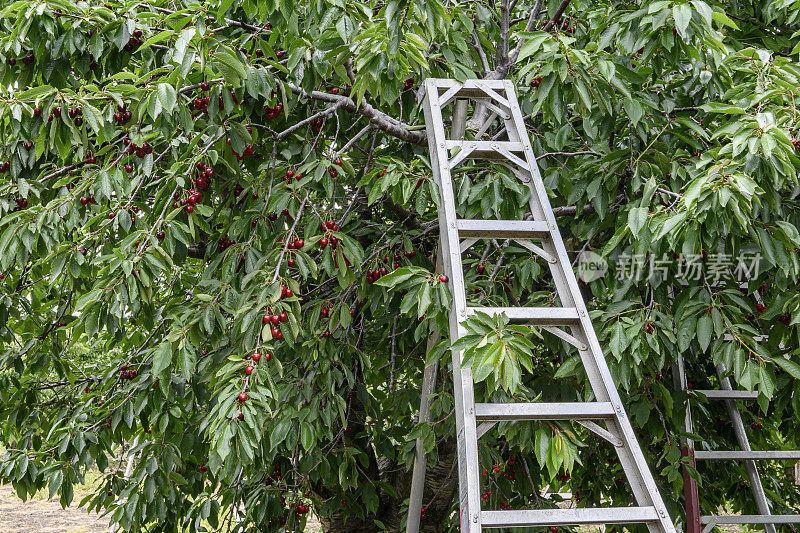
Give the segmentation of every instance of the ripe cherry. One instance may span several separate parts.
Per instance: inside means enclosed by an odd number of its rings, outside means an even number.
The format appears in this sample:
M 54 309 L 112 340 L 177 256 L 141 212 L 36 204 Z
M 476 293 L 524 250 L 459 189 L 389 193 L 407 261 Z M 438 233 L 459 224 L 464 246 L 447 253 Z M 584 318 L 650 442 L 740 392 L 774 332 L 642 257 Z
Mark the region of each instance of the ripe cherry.
M 89 199 L 86 197 L 81 197 L 80 199 L 80 203 L 83 205 L 87 205 L 89 203 Z
M 477 266 L 476 270 L 478 274 L 483 274 L 485 270 L 485 266 L 481 264 Z
M 114 212 L 110 212 L 108 215 L 108 218 L 111 219 L 115 218 L 116 214 Z
M 242 402 L 246 401 L 248 397 L 246 393 L 245 392 L 241 392 L 240 394 L 239 392 L 238 399 L 241 403 Z
M 762 303 L 758 303 L 756 306 L 757 311 L 760 313 L 764 312 L 765 308 L 766 310 L 766 305 Z
M 328 244 L 328 239 L 326 238 L 322 238 L 321 240 L 320 238 L 319 244 L 321 248 L 325 248 Z
M 132 172 L 134 167 L 130 164 L 126 164 L 124 167 L 124 168 L 127 174 Z
M 242 411 L 239 411 L 237 416 L 239 420 L 243 420 L 244 419 L 244 415 Z
M 35 116 L 41 116 L 42 112 L 42 108 L 38 106 L 34 108 L 33 112 Z
M 295 247 L 298 249 L 303 247 L 304 245 L 304 240 L 302 239 L 297 239 L 295 242 Z
M 337 159 L 334 160 L 334 164 L 338 166 L 342 166 L 342 160 L 337 158 Z
M 252 361 L 257 362 L 261 359 L 261 354 L 256 352 L 251 356 Z
M 282 312 L 279 314 L 279 318 L 280 322 L 285 322 L 288 318 L 288 316 L 286 312 Z
M 447 283 L 449 279 L 448 276 L 444 275 L 440 275 L 439 278 L 440 282 L 445 283 Z
M 287 178 L 291 178 L 295 176 L 295 172 L 292 170 L 287 170 L 286 172 L 286 176 Z
M 251 375 L 254 369 L 255 368 L 251 365 L 245 368 L 245 372 L 247 376 Z

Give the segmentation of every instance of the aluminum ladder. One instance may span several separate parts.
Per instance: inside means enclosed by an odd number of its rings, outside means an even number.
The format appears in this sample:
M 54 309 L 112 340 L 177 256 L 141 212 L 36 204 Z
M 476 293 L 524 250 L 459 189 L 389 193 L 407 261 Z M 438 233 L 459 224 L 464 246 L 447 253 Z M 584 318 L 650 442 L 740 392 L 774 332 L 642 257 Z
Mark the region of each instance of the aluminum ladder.
M 766 533 L 776 533 L 775 524 L 800 524 L 800 515 L 773 515 L 756 464 L 755 460 L 800 460 L 800 451 L 792 450 L 752 450 L 737 403 L 739 401 L 755 401 L 758 397 L 758 392 L 733 389 L 724 367 L 718 364 L 715 368 L 721 389 L 711 390 L 689 390 L 684 358 L 680 354 L 673 369 L 673 376 L 676 386 L 691 395 L 699 394 L 704 396 L 710 401 L 724 401 L 740 450 L 725 451 L 711 450 L 695 450 L 694 442 L 684 438 L 684 455 L 689 456 L 690 466 L 695 467 L 696 460 L 728 460 L 743 461 L 752 493 L 759 512 L 755 515 L 700 515 L 699 492 L 696 480 L 684 475 L 684 488 L 687 519 L 687 533 L 709 533 L 715 526 L 736 524 L 745 525 L 756 524 L 763 525 Z M 695 429 L 689 403 L 684 423 L 685 431 L 689 434 L 695 434 Z
M 573 525 L 644 523 L 652 533 L 676 533 L 675 529 L 639 446 L 607 365 L 584 303 L 538 169 L 512 82 L 505 80 L 471 80 L 427 79 L 421 94 L 433 173 L 440 195 L 439 218 L 442 269 L 448 276 L 453 299 L 449 317 L 450 341 L 455 341 L 466 332 L 461 322 L 477 310 L 490 314 L 505 314 L 512 322 L 538 326 L 577 348 L 596 400 L 592 402 L 475 404 L 472 370 L 462 367 L 461 352 L 452 352 L 458 460 L 460 532 L 479 533 L 485 529 L 523 527 Z M 478 456 L 479 438 L 498 421 L 574 420 L 613 444 L 636 501 L 636 507 L 515 510 L 482 510 Z M 461 254 L 480 239 L 512 239 L 540 257 L 548 264 L 562 307 L 468 307 Z M 508 167 L 530 190 L 530 219 L 508 220 L 470 220 L 457 218 L 451 171 L 466 160 L 490 160 Z M 416 533 L 419 529 L 420 503 L 425 469 L 415 466 L 407 525 L 407 533 Z M 476 109 L 470 122 L 477 128 L 473 140 L 464 139 L 470 100 Z M 446 133 L 443 111 L 452 104 L 450 135 Z M 496 119 L 503 128 L 488 140 L 482 140 Z M 432 385 L 427 381 L 423 386 L 423 408 Z

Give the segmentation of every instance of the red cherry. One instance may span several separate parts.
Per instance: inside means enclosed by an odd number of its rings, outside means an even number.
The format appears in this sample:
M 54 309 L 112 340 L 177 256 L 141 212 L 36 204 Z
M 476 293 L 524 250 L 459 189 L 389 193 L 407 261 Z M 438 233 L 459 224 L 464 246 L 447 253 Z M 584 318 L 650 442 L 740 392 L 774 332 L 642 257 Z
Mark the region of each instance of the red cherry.
M 194 210 L 194 206 L 192 205 L 186 205 L 185 208 L 184 208 L 187 213 L 192 213 Z
M 243 420 L 244 419 L 244 415 L 242 411 L 239 411 L 237 416 L 239 420 Z
M 298 249 L 303 247 L 304 245 L 304 240 L 302 239 L 297 239 L 295 242 L 295 247 L 298 248 Z
M 320 238 L 319 244 L 321 248 L 325 248 L 328 244 L 328 239 L 324 238 L 322 238 L 321 240 Z
M 292 170 L 287 170 L 286 172 L 286 176 L 287 178 L 291 178 L 295 176 L 295 172 Z
M 247 376 L 251 375 L 254 369 L 254 367 L 252 366 L 248 366 L 245 368 L 245 372 Z
M 338 159 L 334 160 L 334 164 L 338 166 L 342 166 L 342 160 L 337 158 Z
M 258 362 L 261 358 L 261 354 L 259 353 L 254 353 L 251 358 L 253 360 L 251 361 Z M 268 358 L 268 355 L 267 356 Z
M 83 205 L 87 205 L 89 203 L 89 199 L 86 197 L 81 197 L 80 199 L 80 203 Z
M 127 174 L 132 172 L 134 167 L 130 164 L 126 164 L 124 167 L 124 168 Z
M 481 264 L 477 266 L 476 270 L 478 274 L 483 274 L 485 270 L 485 266 Z
M 286 293 L 286 297 L 291 297 L 293 295 L 293 291 L 292 290 L 287 288 Z
M 238 399 L 241 403 L 242 402 L 246 401 L 248 397 L 246 393 L 244 392 L 240 393 L 239 392 Z
M 280 322 L 280 318 L 279 315 L 272 315 L 270 318 L 272 324 L 276 325 Z
M 766 310 L 766 305 L 762 303 L 758 303 L 756 306 L 757 311 L 760 313 L 764 312 L 765 308 Z
M 440 282 L 445 283 L 447 283 L 449 279 L 448 276 L 444 275 L 440 275 L 439 278 Z
M 268 362 L 271 360 L 271 354 L 269 353 L 267 353 L 263 356 L 265 357 L 265 361 Z
M 281 333 L 279 329 L 277 328 L 272 328 L 271 331 L 273 337 L 279 337 L 277 336 Z
M 115 218 L 116 214 L 114 212 L 110 212 L 108 215 L 108 218 L 111 219 Z

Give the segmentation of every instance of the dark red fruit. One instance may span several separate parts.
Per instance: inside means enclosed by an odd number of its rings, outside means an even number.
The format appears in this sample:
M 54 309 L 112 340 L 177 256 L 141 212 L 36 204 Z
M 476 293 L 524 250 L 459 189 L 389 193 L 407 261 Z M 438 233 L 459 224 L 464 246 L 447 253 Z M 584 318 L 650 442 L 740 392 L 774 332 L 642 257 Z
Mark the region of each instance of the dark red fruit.
M 251 365 L 245 368 L 245 372 L 247 376 L 251 375 L 254 369 L 255 368 Z
M 449 279 L 448 276 L 444 275 L 440 275 L 439 278 L 440 282 L 445 283 L 447 283 Z
M 246 393 L 244 392 L 240 393 L 239 392 L 238 399 L 241 403 L 242 402 L 246 401 L 248 397 Z

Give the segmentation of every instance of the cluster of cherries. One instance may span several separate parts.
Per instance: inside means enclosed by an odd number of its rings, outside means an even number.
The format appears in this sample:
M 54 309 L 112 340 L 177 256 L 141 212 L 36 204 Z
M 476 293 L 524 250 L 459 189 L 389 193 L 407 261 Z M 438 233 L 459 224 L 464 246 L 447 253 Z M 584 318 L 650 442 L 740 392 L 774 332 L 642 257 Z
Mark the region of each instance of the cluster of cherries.
M 299 502 L 295 504 L 294 511 L 294 512 L 296 516 L 300 516 L 309 512 L 310 508 L 306 505 L 300 502 Z
M 530 86 L 534 88 L 538 88 L 543 80 L 543 76 L 540 76 L 535 78 L 531 81 Z
M 264 111 L 266 114 L 267 119 L 275 119 L 280 115 L 283 110 L 283 103 L 278 103 L 273 107 L 265 106 Z
M 143 34 L 141 30 L 137 29 L 133 33 L 128 42 L 125 44 L 124 49 L 127 52 L 132 53 L 136 50 L 141 46 L 143 42 L 141 39 Z
M 121 126 L 128 122 L 132 117 L 132 112 L 127 109 L 125 105 L 117 105 L 117 111 L 113 116 L 114 122 Z
M 236 241 L 231 240 L 227 237 L 221 237 L 218 241 L 218 247 L 220 252 L 222 252 L 231 246 L 235 245 Z
M 120 376 L 121 380 L 132 380 L 138 375 L 138 371 L 135 369 L 129 369 L 128 365 L 124 364 L 120 368 Z
M 149 142 L 145 141 L 143 145 L 139 146 L 132 142 L 129 138 L 125 138 L 124 144 L 128 145 L 127 151 L 129 155 L 135 155 L 140 158 L 142 158 L 151 153 L 152 155 L 153 149 Z
M 296 181 L 300 181 L 303 177 L 302 173 L 296 173 L 292 170 L 287 170 L 285 176 L 284 181 L 290 181 L 293 177 Z
M 210 180 L 214 175 L 215 171 L 212 167 L 202 162 L 197 162 L 195 166 L 196 169 L 199 174 L 195 180 L 195 184 L 199 189 L 206 190 L 209 186 Z
M 412 88 L 415 82 L 415 78 L 412 77 L 405 80 L 403 90 L 406 91 Z
M 85 196 L 81 196 L 79 200 L 80 204 L 86 206 L 84 205 L 91 204 L 95 204 L 97 203 L 94 195 L 92 193 L 91 195 Z
M 333 231 L 338 231 L 338 226 L 334 220 L 330 220 L 323 223 L 322 225 L 325 230 L 325 236 L 319 240 L 319 244 L 320 248 L 325 248 L 328 244 L 330 242 L 332 248 L 335 248 L 338 244 L 338 239 L 334 236 L 328 234 Z
M 4 172 L 9 170 L 10 168 L 10 161 L 6 160 L 5 162 L 0 162 L 0 172 Z
M 28 205 L 28 200 L 22 197 L 18 197 L 15 199 L 17 206 L 14 210 L 20 210 L 25 209 Z
M 796 138 L 792 138 L 791 141 L 792 144 L 795 148 L 800 150 L 800 139 Z
M 27 55 L 22 58 L 23 64 L 27 65 L 32 64 L 35 60 L 35 55 L 31 50 Z M 12 58 L 8 58 L 8 62 L 9 66 L 15 66 L 17 62 L 16 58 L 10 57 Z

